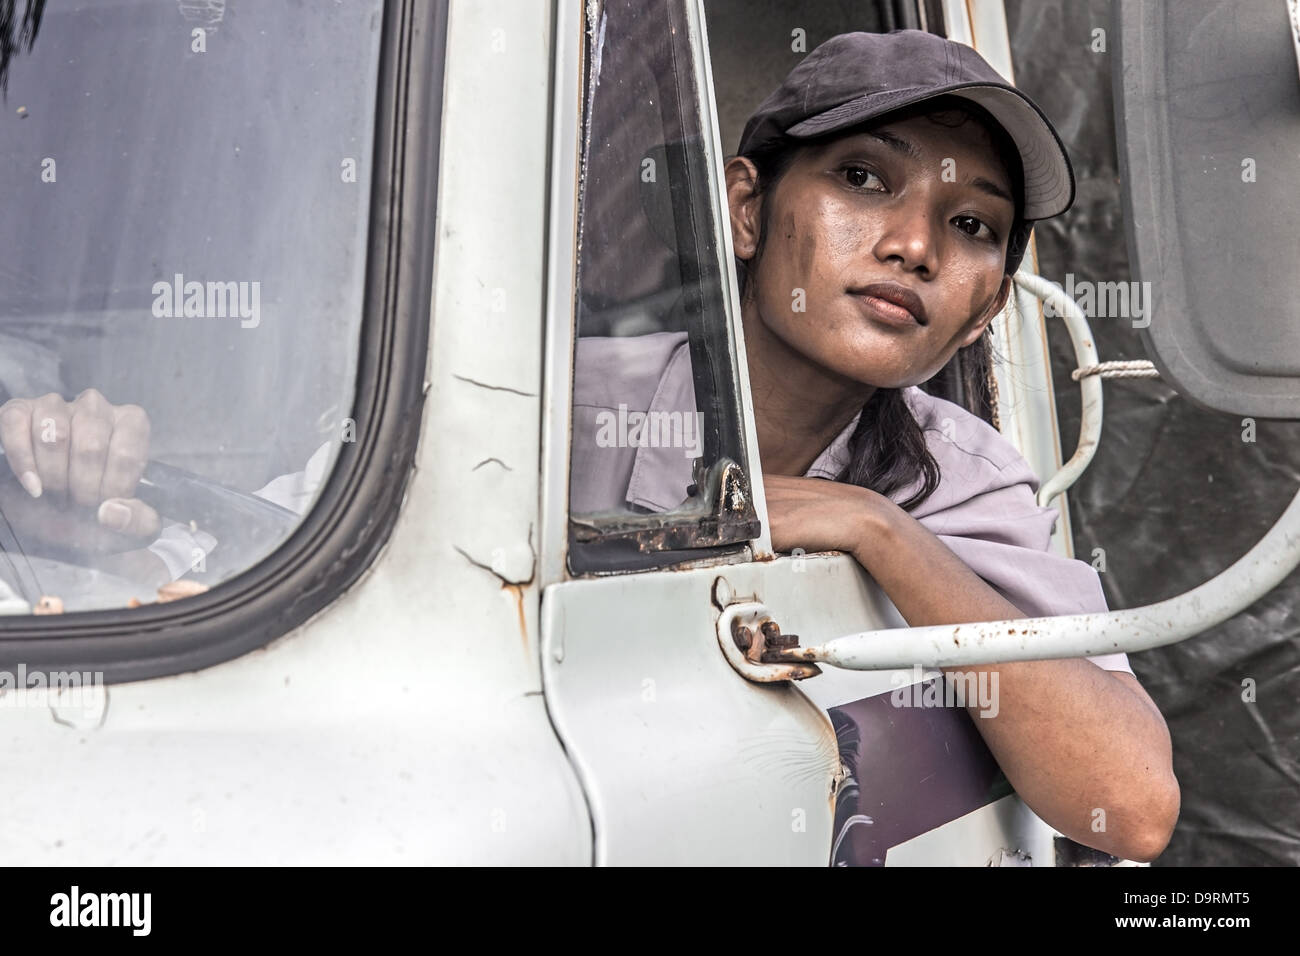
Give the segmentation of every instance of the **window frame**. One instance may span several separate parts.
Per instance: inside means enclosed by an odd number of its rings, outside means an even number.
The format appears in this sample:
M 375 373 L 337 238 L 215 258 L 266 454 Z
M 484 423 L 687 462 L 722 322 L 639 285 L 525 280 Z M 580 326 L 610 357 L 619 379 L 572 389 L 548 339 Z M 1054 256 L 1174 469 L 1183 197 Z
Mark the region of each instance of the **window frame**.
M 710 396 L 720 415 L 720 445 L 738 448 L 738 460 L 718 457 L 708 471 L 714 484 L 707 501 L 708 513 L 687 515 L 677 511 L 660 515 L 574 516 L 568 508 L 569 446 L 571 442 L 573 353 L 577 337 L 577 211 L 581 199 L 577 176 L 572 178 L 569 244 L 568 313 L 566 427 L 549 433 L 564 435 L 565 569 L 574 576 L 655 570 L 687 565 L 730 563 L 752 560 L 756 553 L 771 553 L 744 347 L 739 325 L 740 312 L 728 210 L 722 173 L 724 156 L 721 146 L 702 0 L 681 0 L 695 88 L 704 156 L 702 162 L 719 264 L 718 279 L 725 316 L 722 335 L 731 369 L 732 394 Z M 576 118 L 559 130 L 557 160 L 580 170 L 583 144 L 583 105 L 579 105 Z M 581 104 L 588 64 L 586 18 L 577 18 L 576 96 Z M 566 60 L 557 43 L 557 71 Z M 572 149 L 572 159 L 561 156 L 566 142 Z M 696 341 L 692 338 L 692 357 L 698 361 Z M 546 367 L 555 369 L 555 355 L 551 355 Z M 680 101 L 684 92 L 678 87 L 673 98 Z M 703 372 L 696 368 L 697 392 Z M 557 87 L 557 118 L 562 101 Z M 591 537 L 578 538 L 579 527 Z M 705 438 L 706 460 L 711 442 Z M 566 22 L 561 13 L 556 25 Z
M 353 418 L 366 426 L 357 430 L 357 441 L 343 444 L 335 464 L 313 507 L 288 539 L 267 558 L 202 595 L 177 602 L 49 616 L 0 616 L 0 669 L 100 671 L 106 684 L 140 680 L 197 670 L 247 654 L 299 626 L 340 596 L 372 563 L 396 523 L 412 468 L 423 414 L 433 291 L 432 285 L 440 133 L 449 1 L 387 0 L 382 21 L 364 295 Z

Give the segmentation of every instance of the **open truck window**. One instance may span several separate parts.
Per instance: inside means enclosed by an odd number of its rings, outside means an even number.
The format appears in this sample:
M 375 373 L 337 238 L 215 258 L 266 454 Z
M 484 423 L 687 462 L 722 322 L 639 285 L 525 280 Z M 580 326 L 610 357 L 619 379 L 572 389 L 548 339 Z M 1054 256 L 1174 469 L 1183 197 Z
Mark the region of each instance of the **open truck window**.
M 570 504 L 570 568 L 580 572 L 659 566 L 739 548 L 759 532 L 746 472 L 736 368 L 730 331 L 727 274 L 717 192 L 720 169 L 704 107 L 703 52 L 699 28 L 682 0 L 613 0 L 587 5 L 584 106 L 582 126 Z

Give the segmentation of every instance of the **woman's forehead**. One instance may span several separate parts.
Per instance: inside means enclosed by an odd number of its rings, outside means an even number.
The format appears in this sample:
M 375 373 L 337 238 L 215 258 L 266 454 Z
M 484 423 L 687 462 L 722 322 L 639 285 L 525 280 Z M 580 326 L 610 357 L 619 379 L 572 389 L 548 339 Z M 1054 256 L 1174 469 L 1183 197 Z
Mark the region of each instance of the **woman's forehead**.
M 1001 169 L 1002 165 L 993 136 L 984 123 L 970 115 L 952 111 L 943 111 L 890 121 L 852 132 L 831 145 L 859 145 L 872 142 L 884 145 L 909 158 L 922 159 L 935 152 L 944 156 L 961 154 L 969 158 L 980 158 Z

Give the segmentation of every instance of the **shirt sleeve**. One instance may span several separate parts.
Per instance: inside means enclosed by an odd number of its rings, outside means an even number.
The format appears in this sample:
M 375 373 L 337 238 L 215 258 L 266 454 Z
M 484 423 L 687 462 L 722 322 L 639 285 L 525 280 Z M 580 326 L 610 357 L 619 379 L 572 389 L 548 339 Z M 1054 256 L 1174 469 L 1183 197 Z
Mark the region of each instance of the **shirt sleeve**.
M 299 515 L 305 515 L 314 501 L 323 483 L 331 463 L 331 443 L 327 442 L 320 446 L 307 461 L 304 470 L 277 477 L 253 494 L 294 512 Z
M 176 580 L 188 572 L 200 567 L 205 558 L 216 547 L 217 541 L 211 534 L 201 530 L 192 530 L 186 525 L 175 523 L 163 528 L 154 542 L 148 546 L 148 550 L 155 554 L 167 567 L 172 580 Z

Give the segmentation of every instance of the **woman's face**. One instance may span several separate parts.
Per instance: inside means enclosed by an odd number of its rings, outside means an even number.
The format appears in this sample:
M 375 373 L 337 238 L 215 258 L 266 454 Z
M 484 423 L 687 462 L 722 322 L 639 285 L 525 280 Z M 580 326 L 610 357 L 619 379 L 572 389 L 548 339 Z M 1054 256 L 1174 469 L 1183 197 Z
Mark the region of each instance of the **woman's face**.
M 1011 180 L 984 128 L 970 119 L 955 128 L 918 115 L 801 151 L 775 186 L 759 196 L 753 195 L 754 166 L 741 157 L 726 166 L 734 244 L 737 257 L 752 261 L 759 237 L 761 203 L 768 203 L 767 229 L 759 263 L 750 268 L 746 321 L 760 320 L 767 332 L 803 358 L 853 381 L 885 389 L 916 385 L 934 376 L 960 348 L 974 342 L 1003 305 L 1011 284 L 1004 270 L 1008 238 L 1015 214 Z

